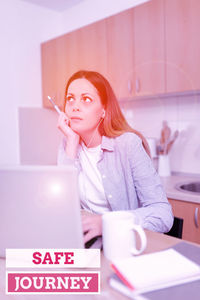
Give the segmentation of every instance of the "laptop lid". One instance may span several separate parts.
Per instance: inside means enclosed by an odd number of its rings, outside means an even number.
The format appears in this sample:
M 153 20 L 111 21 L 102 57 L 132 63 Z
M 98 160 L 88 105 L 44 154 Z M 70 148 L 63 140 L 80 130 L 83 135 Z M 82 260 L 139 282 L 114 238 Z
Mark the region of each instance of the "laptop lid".
M 78 174 L 75 166 L 17 166 L 13 167 L 0 167 L 0 256 L 5 258 L 5 248 L 84 248 L 80 210 L 80 204 L 78 194 Z

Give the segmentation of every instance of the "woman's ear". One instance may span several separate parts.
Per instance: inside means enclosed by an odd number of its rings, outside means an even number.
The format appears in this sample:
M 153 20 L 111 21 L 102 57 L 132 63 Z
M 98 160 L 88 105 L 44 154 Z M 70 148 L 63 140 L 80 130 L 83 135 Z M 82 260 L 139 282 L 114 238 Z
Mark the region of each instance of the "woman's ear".
M 103 109 L 102 119 L 103 118 L 105 118 L 105 110 Z

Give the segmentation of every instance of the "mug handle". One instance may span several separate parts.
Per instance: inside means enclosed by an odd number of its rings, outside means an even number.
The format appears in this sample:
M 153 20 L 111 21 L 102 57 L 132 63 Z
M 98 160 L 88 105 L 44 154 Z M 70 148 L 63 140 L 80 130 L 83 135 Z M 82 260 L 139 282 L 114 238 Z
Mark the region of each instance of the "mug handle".
M 141 245 L 140 249 L 137 249 L 133 247 L 131 250 L 131 254 L 136 255 L 138 255 L 142 253 L 145 249 L 147 244 L 147 240 L 146 235 L 142 227 L 138 225 L 135 225 L 135 224 L 131 226 L 131 230 L 133 230 L 137 232 L 140 238 L 141 244 Z

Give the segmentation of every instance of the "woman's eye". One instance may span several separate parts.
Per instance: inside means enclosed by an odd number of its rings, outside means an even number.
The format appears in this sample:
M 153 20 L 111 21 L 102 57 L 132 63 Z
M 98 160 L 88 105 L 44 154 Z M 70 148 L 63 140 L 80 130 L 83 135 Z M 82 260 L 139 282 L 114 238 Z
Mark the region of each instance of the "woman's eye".
M 92 100 L 90 97 L 89 97 L 83 97 L 83 101 L 88 103 L 93 101 Z
M 75 99 L 73 97 L 69 96 L 66 98 L 67 102 L 71 102 Z

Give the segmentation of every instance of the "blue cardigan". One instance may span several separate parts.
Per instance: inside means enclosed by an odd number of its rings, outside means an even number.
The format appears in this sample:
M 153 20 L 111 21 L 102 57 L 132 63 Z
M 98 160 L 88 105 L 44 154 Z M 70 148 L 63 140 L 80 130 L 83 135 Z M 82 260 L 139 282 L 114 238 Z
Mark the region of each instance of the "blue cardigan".
M 100 172 L 105 193 L 107 200 L 112 210 L 134 210 L 134 213 L 141 218 L 143 228 L 159 232 L 168 232 L 172 226 L 173 222 L 173 216 L 171 207 L 167 199 L 159 177 L 154 167 L 151 159 L 147 154 L 143 147 L 141 139 L 135 134 L 131 132 L 127 132 L 115 138 L 102 137 L 101 152 L 101 156 L 97 166 Z M 72 159 L 68 158 L 65 151 L 66 143 L 66 139 L 63 140 L 58 152 L 58 164 L 65 164 L 72 163 Z M 80 168 L 78 155 L 74 162 L 77 167 Z

